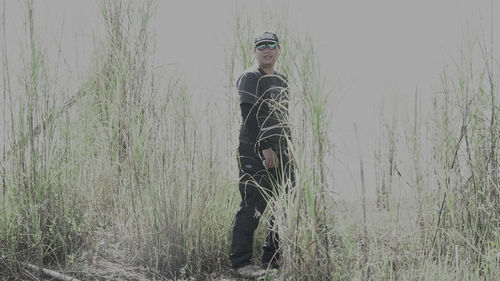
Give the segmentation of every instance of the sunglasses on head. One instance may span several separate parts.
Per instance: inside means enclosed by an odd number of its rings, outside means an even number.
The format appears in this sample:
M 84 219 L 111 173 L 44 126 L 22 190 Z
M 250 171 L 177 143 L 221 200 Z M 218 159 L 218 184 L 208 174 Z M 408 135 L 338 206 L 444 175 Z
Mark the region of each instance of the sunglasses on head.
M 256 46 L 257 51 L 258 50 L 261 51 L 266 49 L 266 47 L 270 49 L 270 50 L 274 50 L 279 45 L 276 43 L 263 43 Z

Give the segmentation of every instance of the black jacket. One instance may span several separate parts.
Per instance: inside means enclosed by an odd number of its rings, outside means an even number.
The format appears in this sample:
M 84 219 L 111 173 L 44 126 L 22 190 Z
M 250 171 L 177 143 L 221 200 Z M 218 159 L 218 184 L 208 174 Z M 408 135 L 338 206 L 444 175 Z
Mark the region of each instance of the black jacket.
M 285 75 L 277 72 L 268 75 L 259 67 L 256 69 L 247 71 L 240 76 L 237 82 L 237 86 L 243 122 L 241 127 L 239 139 L 240 143 L 254 145 L 256 151 L 260 151 L 267 148 L 272 148 L 275 152 L 279 152 L 285 149 L 290 138 L 290 130 L 288 124 L 288 109 L 289 97 L 288 84 Z

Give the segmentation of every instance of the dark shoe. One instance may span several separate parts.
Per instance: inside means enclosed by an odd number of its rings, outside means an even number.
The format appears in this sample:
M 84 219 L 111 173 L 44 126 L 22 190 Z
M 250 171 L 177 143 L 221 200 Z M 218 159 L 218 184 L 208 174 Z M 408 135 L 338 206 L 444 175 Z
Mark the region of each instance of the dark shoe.
M 279 269 L 280 267 L 280 265 L 278 261 L 274 259 L 271 262 L 267 263 L 262 263 L 262 268 L 267 270 L 268 269 Z
M 263 276 L 266 275 L 266 270 L 263 269 L 251 264 L 245 266 L 233 269 L 233 273 L 239 277 L 244 278 L 258 278 Z

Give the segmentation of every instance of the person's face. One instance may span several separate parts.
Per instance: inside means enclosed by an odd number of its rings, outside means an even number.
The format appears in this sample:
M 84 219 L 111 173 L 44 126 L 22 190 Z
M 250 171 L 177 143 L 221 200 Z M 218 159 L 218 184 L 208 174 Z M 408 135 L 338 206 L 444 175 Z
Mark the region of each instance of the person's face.
M 265 42 L 260 44 L 254 48 L 254 53 L 256 58 L 259 65 L 263 67 L 273 67 L 276 62 L 279 56 L 279 53 L 280 49 L 278 44 L 270 42 Z

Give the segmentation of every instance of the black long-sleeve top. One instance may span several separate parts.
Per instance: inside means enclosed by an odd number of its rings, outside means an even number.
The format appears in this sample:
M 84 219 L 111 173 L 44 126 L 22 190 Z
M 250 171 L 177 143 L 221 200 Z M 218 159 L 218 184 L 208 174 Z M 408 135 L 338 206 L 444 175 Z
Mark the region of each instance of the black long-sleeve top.
M 237 84 L 240 101 L 240 105 L 243 121 L 240 133 L 240 142 L 242 143 L 254 145 L 258 151 L 268 148 L 273 148 L 276 152 L 286 146 L 286 138 L 290 136 L 290 131 L 288 125 L 288 87 L 286 79 L 284 75 L 279 73 L 268 75 L 260 67 L 255 70 L 245 72 L 238 80 Z

